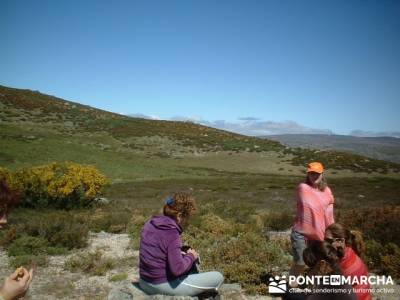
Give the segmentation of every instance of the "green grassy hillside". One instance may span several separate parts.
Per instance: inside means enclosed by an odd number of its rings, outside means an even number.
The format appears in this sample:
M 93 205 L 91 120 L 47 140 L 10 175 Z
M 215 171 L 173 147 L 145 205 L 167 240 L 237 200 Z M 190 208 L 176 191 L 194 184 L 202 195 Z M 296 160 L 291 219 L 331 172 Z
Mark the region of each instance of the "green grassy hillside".
M 161 178 L 200 177 L 217 172 L 237 172 L 266 173 L 290 175 L 299 175 L 303 173 L 304 165 L 311 160 L 321 160 L 333 174 L 338 173 L 351 176 L 352 172 L 365 173 L 399 173 L 400 165 L 342 152 L 330 151 L 318 151 L 296 148 L 288 148 L 275 141 L 244 136 L 188 122 L 180 122 L 149 120 L 129 117 L 108 112 L 33 91 L 17 89 L 0 86 L 0 165 L 13 169 L 56 161 L 73 161 L 95 165 L 115 181 L 157 179 Z

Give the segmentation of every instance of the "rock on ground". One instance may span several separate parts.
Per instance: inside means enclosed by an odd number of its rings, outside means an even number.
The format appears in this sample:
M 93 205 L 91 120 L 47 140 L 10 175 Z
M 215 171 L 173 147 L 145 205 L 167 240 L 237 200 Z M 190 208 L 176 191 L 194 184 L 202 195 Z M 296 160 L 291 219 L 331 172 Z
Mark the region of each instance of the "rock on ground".
M 219 291 L 218 295 L 214 296 L 195 297 L 185 296 L 177 296 L 155 295 L 146 295 L 140 288 L 137 282 L 124 281 L 120 283 L 111 290 L 108 296 L 108 300 L 130 300 L 134 299 L 141 300 L 257 300 L 269 300 L 274 298 L 267 296 L 256 296 L 250 297 L 245 295 L 242 290 L 240 285 L 236 284 L 226 284 L 222 285 Z

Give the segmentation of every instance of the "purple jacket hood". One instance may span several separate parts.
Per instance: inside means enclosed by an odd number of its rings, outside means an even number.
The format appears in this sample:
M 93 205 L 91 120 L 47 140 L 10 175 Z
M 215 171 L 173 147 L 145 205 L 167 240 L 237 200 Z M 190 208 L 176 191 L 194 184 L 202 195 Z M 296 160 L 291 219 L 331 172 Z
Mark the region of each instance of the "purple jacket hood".
M 181 234 L 183 230 L 182 231 L 182 227 L 178 224 L 176 222 L 173 218 L 167 216 L 161 215 L 159 216 L 153 216 L 150 222 L 154 227 L 160 230 L 169 230 L 174 229 L 178 230 L 179 234 Z

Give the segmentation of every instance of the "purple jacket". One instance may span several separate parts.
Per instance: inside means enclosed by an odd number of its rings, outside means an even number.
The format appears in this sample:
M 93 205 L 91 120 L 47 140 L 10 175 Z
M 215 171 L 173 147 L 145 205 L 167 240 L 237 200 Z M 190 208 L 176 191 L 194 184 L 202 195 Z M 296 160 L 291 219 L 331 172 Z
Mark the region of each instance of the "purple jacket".
M 191 254 L 182 255 L 181 251 L 182 243 L 180 236 L 182 229 L 180 225 L 173 219 L 167 216 L 153 216 L 150 220 L 146 222 L 141 234 L 140 249 L 139 258 L 140 256 L 140 277 L 147 282 L 156 284 L 163 283 L 170 281 L 184 274 L 190 270 L 195 260 L 194 256 Z

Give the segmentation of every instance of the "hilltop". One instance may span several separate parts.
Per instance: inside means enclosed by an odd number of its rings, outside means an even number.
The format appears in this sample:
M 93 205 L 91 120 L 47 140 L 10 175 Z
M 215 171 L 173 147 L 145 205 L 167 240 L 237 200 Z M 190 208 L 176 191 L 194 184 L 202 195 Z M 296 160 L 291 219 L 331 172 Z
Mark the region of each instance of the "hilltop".
M 301 175 L 305 164 L 310 160 L 322 160 L 333 174 L 339 172 L 345 175 L 350 175 L 354 172 L 371 173 L 398 173 L 400 169 L 399 164 L 368 158 L 358 155 L 335 151 L 319 151 L 287 147 L 276 141 L 241 135 L 188 122 L 150 120 L 120 115 L 33 91 L 0 86 L 0 164 L 11 169 L 57 161 L 73 161 L 95 165 L 116 181 L 156 179 L 168 177 L 201 177 L 221 172 L 236 172 L 267 173 L 287 175 Z

